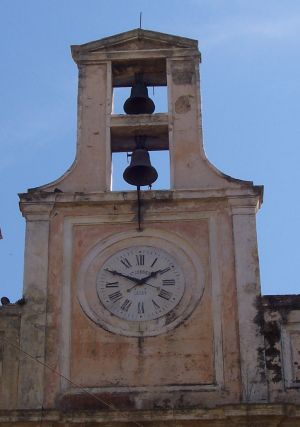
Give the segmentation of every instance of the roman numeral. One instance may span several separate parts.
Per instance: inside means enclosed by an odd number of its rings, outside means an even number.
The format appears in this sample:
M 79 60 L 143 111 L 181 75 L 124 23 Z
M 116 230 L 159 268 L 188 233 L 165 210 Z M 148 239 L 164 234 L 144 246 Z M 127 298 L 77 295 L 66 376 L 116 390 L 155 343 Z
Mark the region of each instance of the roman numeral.
M 119 286 L 119 282 L 108 282 L 110 283 L 106 283 L 105 286 L 107 288 L 112 288 L 117 287 Z
M 122 298 L 122 295 L 120 291 L 117 291 L 109 295 L 110 300 L 114 303 Z
M 127 299 L 122 303 L 121 308 L 122 310 L 127 312 L 131 305 L 132 305 L 132 301 L 131 301 Z
M 159 304 L 154 300 L 152 298 L 152 302 L 155 307 L 156 308 L 160 309 L 161 308 Z
M 167 300 L 171 300 L 170 299 L 172 295 L 173 294 L 163 289 L 161 289 L 160 293 L 157 295 L 160 297 Z
M 155 259 L 151 265 L 151 267 L 153 267 L 157 261 L 158 259 L 159 258 L 155 258 Z
M 163 287 L 164 286 L 171 286 L 175 285 L 175 279 L 164 279 L 166 280 L 162 280 Z
M 138 254 L 137 256 L 136 254 L 137 265 L 144 265 L 144 262 L 145 258 L 143 254 Z
M 144 303 L 142 302 L 138 302 L 138 314 L 144 314 Z
M 127 268 L 132 267 L 132 266 L 128 259 L 126 258 L 122 259 L 121 258 L 121 263 Z
M 170 267 L 168 267 L 162 270 L 160 270 L 160 274 L 163 274 L 169 271 L 170 269 Z

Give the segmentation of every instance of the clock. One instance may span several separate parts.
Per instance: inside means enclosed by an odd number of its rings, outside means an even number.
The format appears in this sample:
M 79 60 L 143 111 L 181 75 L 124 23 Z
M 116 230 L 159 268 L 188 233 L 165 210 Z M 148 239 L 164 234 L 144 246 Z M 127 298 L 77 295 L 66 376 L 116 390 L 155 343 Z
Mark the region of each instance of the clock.
M 199 304 L 203 295 L 205 279 L 201 260 L 190 243 L 173 233 L 163 230 L 156 230 L 150 228 L 137 235 L 134 230 L 114 234 L 105 239 L 100 239 L 84 256 L 80 263 L 77 276 L 77 295 L 80 306 L 86 316 L 98 326 L 114 334 L 135 337 L 155 336 L 169 331 L 185 322 Z
M 185 282 L 183 274 L 178 261 L 171 255 L 163 249 L 151 246 L 134 246 L 118 251 L 107 259 L 102 266 L 97 276 L 97 294 L 102 305 L 113 315 L 130 322 L 137 322 L 153 320 L 165 315 L 175 308 L 180 301 L 183 295 L 185 287 Z

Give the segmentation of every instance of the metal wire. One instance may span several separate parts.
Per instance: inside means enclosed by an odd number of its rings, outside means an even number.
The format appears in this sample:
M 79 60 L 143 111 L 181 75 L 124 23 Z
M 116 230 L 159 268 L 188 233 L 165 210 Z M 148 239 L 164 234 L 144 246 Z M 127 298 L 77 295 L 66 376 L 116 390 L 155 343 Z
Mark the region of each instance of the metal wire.
M 1 337 L 1 339 L 24 354 L 29 358 L 35 361 L 39 364 L 45 367 L 67 381 L 74 386 L 80 389 L 87 394 L 92 397 L 99 402 L 103 404 L 109 408 L 115 411 L 120 411 L 116 408 L 111 404 L 105 401 L 94 394 L 90 392 L 90 391 L 71 380 L 49 365 L 39 360 L 35 357 L 21 348 L 21 347 L 11 342 L 4 337 Z M 132 423 L 139 427 L 143 427 L 143 425 L 135 421 L 132 421 Z M 42 410 L 42 414 L 44 409 L 42 405 L 41 412 Z

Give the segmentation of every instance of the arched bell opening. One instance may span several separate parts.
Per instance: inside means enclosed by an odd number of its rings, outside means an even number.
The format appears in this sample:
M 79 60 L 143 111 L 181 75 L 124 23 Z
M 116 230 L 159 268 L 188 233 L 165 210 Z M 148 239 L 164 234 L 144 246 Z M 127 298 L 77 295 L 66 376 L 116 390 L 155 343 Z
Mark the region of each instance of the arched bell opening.
M 148 90 L 148 95 L 153 101 L 155 105 L 155 109 L 154 114 L 159 113 L 167 113 L 168 109 L 168 93 L 167 86 L 147 86 Z M 131 91 L 132 87 L 128 86 L 129 87 L 117 87 L 113 88 L 112 105 L 112 114 L 122 115 L 126 114 L 123 108 L 125 102 L 130 96 Z

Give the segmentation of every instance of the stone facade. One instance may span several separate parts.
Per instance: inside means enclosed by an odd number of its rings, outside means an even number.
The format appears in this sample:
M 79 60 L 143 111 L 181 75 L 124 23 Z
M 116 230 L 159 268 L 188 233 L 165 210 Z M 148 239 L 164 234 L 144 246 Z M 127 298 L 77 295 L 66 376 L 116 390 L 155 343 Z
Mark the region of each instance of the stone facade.
M 73 425 L 88 426 L 300 426 L 300 337 L 300 301 L 298 296 L 261 297 L 255 216 L 262 202 L 262 187 L 224 175 L 208 162 L 203 149 L 198 65 L 200 57 L 196 41 L 139 29 L 72 48 L 72 54 L 79 68 L 78 123 L 77 156 L 71 168 L 58 180 L 20 195 L 20 207 L 26 221 L 24 289 L 25 305 L 0 306 L 0 426 L 68 426 Z M 184 297 L 189 309 L 181 312 L 176 308 L 150 325 L 154 333 L 134 336 L 126 332 L 123 321 L 105 311 L 97 297 L 96 284 L 97 273 L 107 258 L 122 249 L 135 245 L 146 245 L 161 248 L 179 260 L 186 282 Z M 148 150 L 170 150 L 171 190 L 141 191 L 142 231 L 137 230 L 137 197 L 135 191 L 111 192 L 111 152 L 134 150 L 133 141 L 137 133 L 147 135 Z M 142 71 L 147 85 L 166 85 L 168 89 L 168 113 L 129 116 L 112 114 L 112 87 L 132 86 L 134 73 Z

